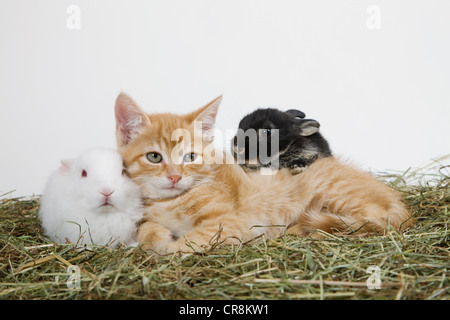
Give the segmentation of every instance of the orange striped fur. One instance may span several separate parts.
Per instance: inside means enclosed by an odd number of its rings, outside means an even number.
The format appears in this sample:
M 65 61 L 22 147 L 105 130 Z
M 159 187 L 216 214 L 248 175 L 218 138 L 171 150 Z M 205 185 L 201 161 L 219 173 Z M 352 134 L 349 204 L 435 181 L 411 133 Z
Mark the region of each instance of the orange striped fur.
M 249 241 L 263 234 L 267 238 L 273 238 L 285 232 L 307 235 L 317 229 L 344 234 L 383 234 L 390 227 L 402 230 L 412 225 L 413 221 L 399 194 L 367 173 L 361 171 L 334 158 L 319 159 L 301 174 L 293 175 L 285 168 L 272 175 L 262 175 L 258 172 L 245 173 L 238 164 L 210 163 L 212 155 L 204 151 L 211 149 L 211 141 L 203 136 L 202 147 L 194 146 L 193 140 L 172 141 L 172 133 L 177 129 L 183 129 L 195 136 L 193 121 L 203 121 L 203 131 L 212 128 L 221 98 L 220 97 L 203 107 L 186 115 L 164 114 L 146 114 L 128 95 L 120 94 L 116 101 L 117 143 L 129 175 L 141 188 L 146 197 L 146 214 L 138 230 L 138 240 L 143 249 L 161 254 L 181 251 L 186 252 L 201 250 L 214 244 L 235 244 Z M 191 151 L 197 154 L 196 161 L 189 163 L 179 163 L 170 156 L 177 147 L 181 157 Z M 162 155 L 162 162 L 151 163 L 146 156 L 152 151 Z M 173 177 L 180 180 L 172 186 Z

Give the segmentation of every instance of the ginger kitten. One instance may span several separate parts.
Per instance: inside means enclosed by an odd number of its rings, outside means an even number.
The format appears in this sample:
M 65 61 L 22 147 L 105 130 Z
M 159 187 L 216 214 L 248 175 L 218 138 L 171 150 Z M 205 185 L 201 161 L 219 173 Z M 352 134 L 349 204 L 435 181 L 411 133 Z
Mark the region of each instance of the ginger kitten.
M 389 226 L 402 230 L 413 224 L 413 219 L 396 192 L 373 177 L 333 158 L 319 159 L 301 174 L 292 176 L 288 169 L 282 169 L 271 175 L 263 175 L 258 172 L 246 174 L 238 164 L 225 164 L 222 154 L 215 154 L 210 131 L 214 125 L 221 97 L 214 100 L 203 107 L 185 115 L 167 114 L 147 114 L 126 94 L 120 93 L 115 104 L 117 143 L 129 175 L 141 188 L 146 200 L 146 212 L 138 231 L 138 240 L 143 249 L 161 254 L 181 251 L 186 252 L 201 250 L 215 243 L 234 244 L 249 241 L 263 234 L 267 238 L 274 238 L 291 226 L 291 231 L 305 236 L 317 229 L 345 234 L 385 233 Z

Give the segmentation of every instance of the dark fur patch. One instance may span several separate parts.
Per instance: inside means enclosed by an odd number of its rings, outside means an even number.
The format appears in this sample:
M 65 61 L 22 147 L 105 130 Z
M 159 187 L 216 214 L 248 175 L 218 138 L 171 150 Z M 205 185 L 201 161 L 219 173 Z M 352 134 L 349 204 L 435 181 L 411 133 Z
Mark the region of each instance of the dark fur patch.
M 265 129 L 279 129 L 279 167 L 284 168 L 300 168 L 305 167 L 311 164 L 320 157 L 327 157 L 333 155 L 328 143 L 319 131 L 307 136 L 302 135 L 302 129 L 310 123 L 318 128 L 319 124 L 317 121 L 310 119 L 304 119 L 290 112 L 288 113 L 272 108 L 258 109 L 244 117 L 239 124 L 239 128 L 245 132 L 250 129 L 257 131 Z M 238 139 L 239 132 L 233 139 L 232 144 L 232 152 L 236 159 L 239 158 L 236 151 L 240 148 L 245 148 L 245 160 L 249 162 L 250 146 L 247 140 L 242 139 Z M 258 156 L 258 165 L 241 164 L 244 168 L 255 169 L 262 167 L 270 167 L 271 163 L 262 165 L 259 159 L 259 149 L 260 137 L 258 134 L 256 148 Z M 263 140 L 268 145 L 266 150 L 271 151 L 271 139 Z M 245 141 L 245 145 L 238 145 L 239 142 Z M 268 155 L 273 156 L 269 151 Z M 299 110 L 298 114 L 302 114 Z

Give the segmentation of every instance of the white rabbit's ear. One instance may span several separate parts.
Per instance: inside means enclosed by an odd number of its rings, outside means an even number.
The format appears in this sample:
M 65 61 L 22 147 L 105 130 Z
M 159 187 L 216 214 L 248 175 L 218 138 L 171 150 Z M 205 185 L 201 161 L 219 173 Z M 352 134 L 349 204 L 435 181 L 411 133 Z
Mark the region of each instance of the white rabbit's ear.
M 116 130 L 116 134 L 119 147 L 125 145 L 131 141 L 134 136 L 138 134 L 143 127 L 150 124 L 149 116 L 125 93 L 120 93 L 117 98 L 115 104 Z
M 303 136 L 309 136 L 319 131 L 320 125 L 316 120 L 305 119 L 304 121 L 303 119 L 298 122 L 298 126 L 300 129 L 300 135 Z
M 61 174 L 65 176 L 69 175 L 71 168 L 72 167 L 75 160 L 73 159 L 64 159 L 66 160 L 61 160 L 61 165 L 59 168 L 60 175 Z

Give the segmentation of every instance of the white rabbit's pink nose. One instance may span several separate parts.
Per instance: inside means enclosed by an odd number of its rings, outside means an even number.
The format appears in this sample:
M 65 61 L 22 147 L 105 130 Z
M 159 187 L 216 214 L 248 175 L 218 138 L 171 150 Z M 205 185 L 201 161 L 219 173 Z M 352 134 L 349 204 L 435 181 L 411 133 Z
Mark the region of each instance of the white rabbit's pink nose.
M 114 192 L 114 190 L 110 188 L 104 188 L 99 192 L 106 197 L 111 196 Z

